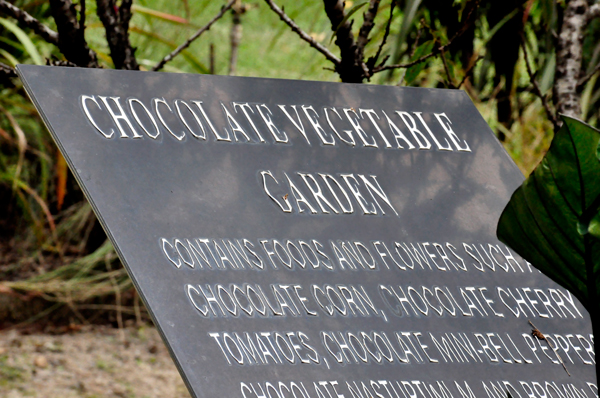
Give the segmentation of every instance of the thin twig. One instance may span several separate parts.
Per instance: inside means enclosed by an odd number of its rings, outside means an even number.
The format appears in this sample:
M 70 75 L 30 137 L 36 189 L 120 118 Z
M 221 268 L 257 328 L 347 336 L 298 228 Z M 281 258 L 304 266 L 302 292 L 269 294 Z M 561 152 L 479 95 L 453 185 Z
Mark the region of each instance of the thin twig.
M 0 73 L 5 77 L 16 77 L 18 76 L 15 69 L 3 63 L 0 63 Z
M 449 48 L 454 42 L 458 38 L 466 31 L 471 22 L 470 21 L 473 11 L 478 7 L 473 7 L 470 11 L 465 20 L 465 24 L 460 28 L 446 44 L 436 48 L 434 48 L 432 52 L 423 56 L 416 60 L 404 64 L 386 65 L 381 65 L 373 69 L 373 74 L 386 70 L 396 69 L 403 68 L 407 68 L 420 63 L 434 56 L 435 56 Z
M 391 23 L 393 18 L 393 12 L 396 5 L 396 1 L 392 0 L 390 7 L 390 15 L 386 25 L 384 36 L 381 42 L 375 55 L 368 60 L 366 63 L 371 75 L 372 71 L 376 64 L 386 43 L 389 36 Z M 386 58 L 382 64 L 388 59 Z
M 484 59 L 484 56 L 480 55 L 468 66 L 468 67 L 463 78 L 457 87 L 459 90 L 466 81 L 471 71 L 476 65 L 480 60 Z
M 419 29 L 418 28 L 417 33 L 414 44 L 413 45 L 410 53 L 410 57 L 411 59 L 414 55 L 419 44 L 420 38 L 421 37 L 424 23 L 424 21 L 422 18 L 421 23 Z
M 239 47 L 242 37 L 242 16 L 247 10 L 247 6 L 241 2 L 243 0 L 236 0 L 232 9 L 232 23 L 230 35 L 231 51 L 230 55 L 229 70 L 229 75 L 234 75 L 236 71 Z
M 221 8 L 220 12 L 214 17 L 204 26 L 197 31 L 187 40 L 169 54 L 167 55 L 150 70 L 157 71 L 161 69 L 165 64 L 171 60 L 185 49 L 190 46 L 193 41 L 195 40 L 206 31 L 210 29 L 211 26 L 225 14 L 225 12 L 231 8 L 235 2 L 235 0 L 230 0 L 225 6 Z
M 183 0 L 185 14 L 185 18 L 189 23 L 191 12 L 190 14 L 190 10 L 189 1 L 187 0 Z
M 440 53 L 445 72 L 447 77 L 448 83 L 448 87 L 451 88 L 455 88 L 455 86 L 450 74 L 449 68 L 446 60 L 444 51 L 440 51 L 442 52 Z
M 577 84 L 578 88 L 582 87 L 584 85 L 599 71 L 600 71 L 600 63 L 596 65 L 592 71 L 580 79 L 579 80 Z
M 52 44 L 58 44 L 58 33 L 52 30 L 23 10 L 4 0 L 0 0 L 0 12 L 1 12 L 12 17 L 38 34 L 46 41 Z
M 562 366 L 570 378 L 571 375 L 567 369 L 565 364 L 561 357 L 550 341 L 539 331 L 531 321 L 532 320 L 528 320 L 529 324 L 531 325 L 533 329 L 531 334 L 540 340 L 545 340 L 551 349 L 554 351 Z
M 387 65 L 381 66 L 374 68 L 373 73 L 378 73 L 385 70 L 395 69 L 408 68 L 412 66 L 420 63 L 436 55 L 440 52 L 448 47 L 448 45 L 437 48 L 435 48 L 432 52 L 421 57 L 414 61 L 403 64 Z M 452 43 L 447 43 L 450 44 Z
M 209 68 L 210 74 L 215 74 L 215 66 L 216 68 L 215 61 L 215 54 L 214 45 L 215 44 L 211 43 L 209 49 Z
M 421 57 L 416 60 L 403 64 L 387 65 L 374 68 L 373 73 L 377 73 L 386 70 L 404 68 L 408 68 L 412 66 L 420 63 L 430 58 L 435 56 L 444 51 L 451 46 L 454 40 L 457 36 L 455 35 L 448 43 L 442 46 L 433 49 L 433 51 Z
M 327 59 L 336 65 L 336 66 L 340 64 L 341 60 L 332 53 L 325 47 L 319 43 L 309 35 L 300 28 L 291 18 L 286 15 L 284 11 L 277 6 L 272 0 L 265 0 L 268 5 L 275 13 L 279 15 L 280 19 L 284 22 L 297 34 L 312 47 L 323 54 Z
M 419 28 L 417 31 L 416 37 L 411 50 L 409 56 L 411 59 L 413 57 L 418 47 L 419 41 L 422 33 L 422 29 L 424 24 L 424 19 L 421 19 Z M 405 73 L 402 73 L 398 82 L 396 86 L 402 86 L 404 82 L 405 74 L 406 76 L 406 70 Z M 380 66 L 384 65 L 385 64 L 385 60 L 381 62 Z
M 536 80 L 529 61 L 525 40 L 522 34 L 521 46 L 524 54 L 524 58 L 526 65 L 527 71 L 530 78 L 530 83 L 532 84 L 534 92 L 541 100 L 546 113 L 548 118 L 552 123 L 556 131 L 559 128 L 558 121 L 554 113 L 551 109 L 548 103 L 546 96 L 542 94 L 538 84 Z

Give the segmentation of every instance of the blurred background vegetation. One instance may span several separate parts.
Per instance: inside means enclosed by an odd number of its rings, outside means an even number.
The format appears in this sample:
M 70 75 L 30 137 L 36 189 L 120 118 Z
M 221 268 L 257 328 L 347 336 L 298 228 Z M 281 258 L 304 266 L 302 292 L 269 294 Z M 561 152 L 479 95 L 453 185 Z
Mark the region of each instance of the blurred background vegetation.
M 27 97 L 18 78 L 2 77 L 0 81 L 0 300 L 0 328 L 36 321 L 44 327 L 65 327 L 92 322 L 146 322 L 148 317 L 115 253 L 35 109 Z M 410 62 L 431 51 L 433 47 L 451 42 L 445 51 L 409 68 L 398 68 L 376 74 L 364 83 L 420 87 L 459 88 L 466 91 L 525 175 L 532 170 L 548 148 L 554 127 L 536 89 L 551 103 L 556 67 L 556 41 L 561 28 L 566 2 L 547 0 L 446 0 L 383 0 L 380 5 L 365 53 L 365 59 L 376 53 L 385 34 L 392 1 L 395 3 L 386 44 L 381 49 L 381 59 L 389 55 L 389 63 Z M 261 0 L 243 1 L 230 10 L 203 35 L 161 70 L 168 72 L 178 72 L 329 81 L 341 81 L 330 62 L 301 39 Z M 141 70 L 148 70 L 217 14 L 225 2 L 213 0 L 134 0 L 128 34 Z M 40 64 L 65 60 L 57 46 L 50 44 L 9 16 L 0 13 L 0 62 L 13 67 L 19 63 Z M 578 90 L 581 96 L 581 119 L 594 126 L 598 126 L 600 89 L 595 72 L 600 61 L 600 20 L 594 20 L 587 26 L 583 52 L 583 74 L 590 74 Z M 288 15 L 317 42 L 339 55 L 331 22 L 324 11 L 322 0 L 278 0 Z M 96 2 L 88 1 L 85 8 L 86 21 L 85 38 L 104 68 L 114 68 L 103 25 L 96 13 Z M 43 0 L 17 0 L 13 3 L 52 29 L 57 30 L 48 2 Z M 369 2 L 345 1 L 345 13 L 355 35 L 361 26 Z M 530 64 L 531 75 L 524 57 L 524 47 Z

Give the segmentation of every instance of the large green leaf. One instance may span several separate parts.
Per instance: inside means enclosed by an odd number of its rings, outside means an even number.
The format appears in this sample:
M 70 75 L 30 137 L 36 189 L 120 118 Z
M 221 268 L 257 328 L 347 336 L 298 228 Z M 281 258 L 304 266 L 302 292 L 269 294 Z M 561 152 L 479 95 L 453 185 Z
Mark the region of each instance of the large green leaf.
M 544 273 L 575 295 L 592 315 L 599 313 L 600 238 L 600 163 L 597 153 L 600 137 L 600 131 L 578 120 L 563 116 L 563 125 L 554 138 L 547 154 L 525 182 L 515 192 L 500 218 L 497 230 L 498 237 Z

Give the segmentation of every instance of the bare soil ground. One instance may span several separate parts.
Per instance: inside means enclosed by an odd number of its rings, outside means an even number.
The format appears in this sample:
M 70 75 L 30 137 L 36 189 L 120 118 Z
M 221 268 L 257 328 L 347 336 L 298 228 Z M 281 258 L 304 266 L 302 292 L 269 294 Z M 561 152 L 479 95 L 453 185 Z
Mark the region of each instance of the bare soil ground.
M 72 397 L 95 398 L 115 397 L 120 398 L 189 398 L 190 396 L 156 329 L 149 327 L 118 329 L 94 326 L 85 328 L 72 334 L 52 335 L 43 334 L 23 335 L 14 330 L 0 332 L 0 397 L 13 398 L 29 397 L 52 398 L 68 398 Z

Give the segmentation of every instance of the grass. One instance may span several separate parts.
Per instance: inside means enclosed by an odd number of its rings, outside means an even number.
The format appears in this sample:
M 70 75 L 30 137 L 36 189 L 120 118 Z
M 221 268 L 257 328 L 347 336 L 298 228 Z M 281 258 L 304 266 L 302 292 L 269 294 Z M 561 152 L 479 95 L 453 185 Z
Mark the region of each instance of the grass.
M 101 359 L 98 359 L 95 364 L 97 369 L 104 371 L 110 372 L 111 367 L 108 363 Z
M 9 365 L 8 364 L 8 355 L 0 355 L 0 386 L 7 387 L 16 382 L 24 381 L 25 375 L 25 370 L 21 368 Z

